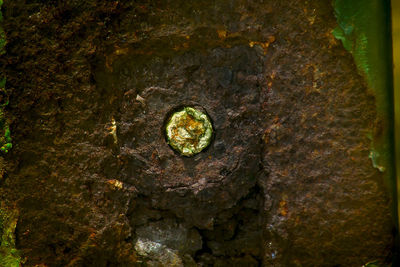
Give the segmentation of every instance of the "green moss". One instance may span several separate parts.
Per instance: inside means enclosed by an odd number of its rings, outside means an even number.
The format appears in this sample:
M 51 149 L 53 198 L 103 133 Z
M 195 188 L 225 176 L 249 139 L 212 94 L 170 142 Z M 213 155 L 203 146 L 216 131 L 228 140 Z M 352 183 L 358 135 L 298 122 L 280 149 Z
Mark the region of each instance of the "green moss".
M 5 267 L 14 267 L 21 266 L 22 263 L 20 255 L 15 246 L 14 232 L 18 218 L 18 213 L 16 209 L 9 209 L 2 203 L 0 203 L 0 266 Z M 8 152 L 12 145 L 11 133 L 3 110 L 4 106 L 8 104 L 8 100 L 2 105 L 0 105 L 0 151 L 4 152 Z M 1 11 L 1 7 L 4 0 L 0 0 L 0 55 L 4 55 L 6 42 L 5 35 L 2 25 L 3 17 Z M 7 95 L 5 89 L 6 81 L 6 77 L 0 77 L 0 91 L 1 95 L 5 96 Z M 4 173 L 2 169 L 0 173 Z M 0 168 L 3 168 L 2 164 Z
M 8 103 L 8 99 L 7 101 L 6 99 L 4 104 L 0 105 L 0 151 L 4 153 L 7 153 L 12 147 L 12 142 L 11 133 L 9 128 L 8 123 L 4 115 L 3 109 Z M 2 26 L 3 17 L 1 11 L 1 7 L 3 3 L 3 0 L 0 0 L 0 55 L 4 54 L 5 52 L 6 38 L 4 30 Z M 0 77 L 0 93 L 5 96 L 7 96 L 7 93 L 5 89 L 6 83 L 6 78 L 4 77 Z
M 16 209 L 8 209 L 2 205 L 0 207 L 0 266 L 9 267 L 14 267 L 21 266 L 22 260 L 21 262 L 21 257 L 18 251 L 15 247 L 15 243 L 14 234 L 15 229 L 18 218 L 18 213 Z
M 11 140 L 12 142 L 11 133 L 8 125 L 4 125 L 3 128 L 4 135 L 1 137 L 0 138 L 0 144 L 2 144 L 1 148 L 0 146 L 0 151 L 6 153 L 12 148 L 12 145 Z

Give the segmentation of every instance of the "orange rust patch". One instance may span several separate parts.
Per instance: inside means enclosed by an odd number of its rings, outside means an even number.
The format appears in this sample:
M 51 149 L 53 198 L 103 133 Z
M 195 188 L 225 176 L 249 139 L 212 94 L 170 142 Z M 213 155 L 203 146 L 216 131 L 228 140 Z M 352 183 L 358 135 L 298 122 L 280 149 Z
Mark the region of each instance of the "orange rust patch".
M 266 55 L 268 50 L 269 45 L 274 42 L 275 42 L 275 36 L 269 36 L 267 41 L 263 42 L 255 41 L 251 41 L 249 42 L 249 46 L 252 47 L 255 45 L 258 45 L 262 47 L 264 51 L 264 55 Z
M 198 144 L 200 137 L 201 136 L 205 133 L 205 129 L 202 123 L 196 120 L 193 116 L 189 115 L 186 115 L 183 119 L 182 118 L 173 130 L 172 139 L 177 140 L 179 137 L 179 129 L 182 128 L 186 130 L 190 135 L 190 137 L 185 137 L 185 141 L 190 143 L 196 146 Z
M 279 207 L 279 214 L 282 216 L 286 217 L 288 213 L 288 205 L 287 201 L 283 200 L 281 202 L 280 200 Z

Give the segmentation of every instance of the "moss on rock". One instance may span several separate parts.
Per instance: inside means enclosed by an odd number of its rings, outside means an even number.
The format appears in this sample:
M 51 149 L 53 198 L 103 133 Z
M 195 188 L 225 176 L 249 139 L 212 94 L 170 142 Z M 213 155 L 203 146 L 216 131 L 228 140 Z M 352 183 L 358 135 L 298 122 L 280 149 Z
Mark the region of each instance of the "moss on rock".
M 21 266 L 21 258 L 18 251 L 15 247 L 15 240 L 14 233 L 18 218 L 18 210 L 8 208 L 2 201 L 0 204 L 0 266 L 8 267 Z M 8 103 L 5 90 L 6 78 L 0 74 L 0 147 L 0 151 L 7 153 L 12 146 L 11 141 L 11 134 L 8 123 L 4 114 L 4 108 Z M 6 42 L 5 35 L 2 25 L 3 17 L 1 11 L 1 7 L 4 0 L 0 0 L 0 55 L 4 55 Z M 5 172 L 5 165 L 4 158 L 0 155 L 0 180 L 2 180 Z
M 15 247 L 15 242 L 14 233 L 18 218 L 18 213 L 17 209 L 9 209 L 2 203 L 0 206 L 0 266 L 8 267 L 21 266 L 21 259 L 20 255 L 18 251 Z

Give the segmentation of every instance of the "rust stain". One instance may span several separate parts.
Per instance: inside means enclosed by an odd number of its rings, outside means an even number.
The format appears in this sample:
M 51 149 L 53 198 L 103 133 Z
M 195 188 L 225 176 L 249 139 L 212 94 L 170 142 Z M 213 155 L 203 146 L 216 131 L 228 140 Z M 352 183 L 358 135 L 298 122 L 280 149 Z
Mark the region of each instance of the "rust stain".
M 189 115 L 186 115 L 184 119 L 180 120 L 176 127 L 173 130 L 172 140 L 173 139 L 177 139 L 178 138 L 180 134 L 179 132 L 179 128 L 183 128 L 187 130 L 191 134 L 191 138 L 186 138 L 187 142 L 191 142 L 196 147 L 199 141 L 199 137 L 203 135 L 205 131 L 205 129 L 202 123 L 196 120 L 193 116 Z
M 269 36 L 267 41 L 263 42 L 257 41 L 250 41 L 249 44 L 250 47 L 255 47 L 253 46 L 258 45 L 262 47 L 264 51 L 264 55 L 266 55 L 268 50 L 269 45 L 274 42 L 276 41 L 275 36 Z
M 221 39 L 225 39 L 227 36 L 227 31 L 225 30 L 217 30 L 218 37 Z
M 284 199 L 280 201 L 279 206 L 279 214 L 282 216 L 286 217 L 288 214 L 288 204 L 286 200 Z
M 108 180 L 107 183 L 111 185 L 116 189 L 122 189 L 123 187 L 123 183 L 121 181 L 114 179 L 110 180 Z

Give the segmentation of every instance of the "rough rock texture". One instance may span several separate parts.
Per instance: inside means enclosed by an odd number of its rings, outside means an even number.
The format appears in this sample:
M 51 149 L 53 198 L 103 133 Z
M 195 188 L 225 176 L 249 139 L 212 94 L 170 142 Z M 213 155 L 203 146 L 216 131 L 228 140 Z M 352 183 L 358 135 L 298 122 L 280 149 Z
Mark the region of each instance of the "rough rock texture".
M 373 167 L 368 157 L 370 142 L 366 136 L 377 126 L 373 97 L 368 95 L 365 83 L 358 74 L 352 58 L 332 36 L 331 31 L 336 25 L 330 1 L 251 1 L 241 0 L 199 1 L 176 0 L 166 1 L 31 1 L 15 0 L 5 2 L 4 13 L 8 38 L 7 54 L 1 61 L 7 74 L 7 86 L 10 92 L 8 115 L 13 117 L 12 130 L 16 146 L 7 157 L 8 175 L 2 185 L 5 192 L 1 197 L 15 202 L 20 211 L 15 242 L 27 260 L 26 265 L 45 264 L 49 266 L 133 266 L 145 263 L 150 266 L 359 266 L 371 260 L 390 260 L 393 239 L 389 197 L 383 186 L 381 173 Z M 172 110 L 183 105 L 199 106 L 206 110 L 213 122 L 215 136 L 209 148 L 191 158 L 181 157 L 166 144 L 163 132 L 164 121 Z

